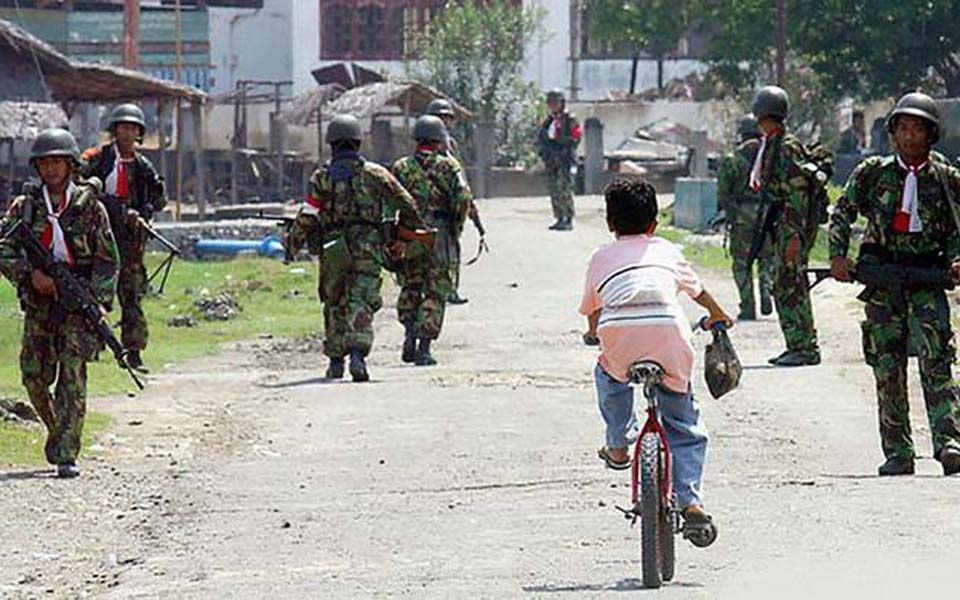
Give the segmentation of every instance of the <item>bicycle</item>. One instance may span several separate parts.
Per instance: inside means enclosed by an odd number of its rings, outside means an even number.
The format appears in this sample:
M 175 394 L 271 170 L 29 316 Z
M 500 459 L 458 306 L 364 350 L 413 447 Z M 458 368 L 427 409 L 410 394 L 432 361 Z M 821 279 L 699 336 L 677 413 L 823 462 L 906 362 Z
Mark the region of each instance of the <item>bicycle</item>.
M 717 527 L 711 522 L 688 528 L 681 526 L 681 514 L 677 506 L 672 484 L 672 458 L 668 438 L 659 417 L 656 388 L 661 384 L 664 375 L 662 367 L 654 361 L 639 361 L 630 366 L 629 377 L 632 384 L 641 388 L 647 401 L 646 420 L 640 432 L 631 467 L 631 491 L 632 509 L 617 507 L 633 525 L 640 519 L 640 547 L 643 585 L 647 588 L 659 588 L 664 581 L 671 581 L 675 575 L 676 560 L 675 535 L 681 533 L 697 547 L 707 547 L 717 538 Z

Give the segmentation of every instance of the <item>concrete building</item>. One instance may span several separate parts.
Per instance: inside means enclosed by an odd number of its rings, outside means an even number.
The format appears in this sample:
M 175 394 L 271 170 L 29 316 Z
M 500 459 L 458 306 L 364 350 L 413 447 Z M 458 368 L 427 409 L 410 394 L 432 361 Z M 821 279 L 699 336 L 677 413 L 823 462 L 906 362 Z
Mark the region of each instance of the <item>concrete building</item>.
M 442 8 L 447 0 L 264 0 L 261 10 L 208 7 L 210 24 L 210 53 L 213 66 L 211 91 L 218 94 L 230 90 L 238 79 L 289 79 L 294 81 L 294 93 L 298 94 L 315 86 L 310 71 L 325 65 L 347 61 L 378 71 L 401 76 L 414 45 L 414 38 Z M 519 4 L 542 7 L 547 15 L 545 25 L 546 36 L 533 42 L 527 50 L 525 77 L 543 89 L 558 87 L 569 90 L 571 83 L 571 0 L 514 0 Z M 605 99 L 609 94 L 628 90 L 631 76 L 631 61 L 629 57 L 599 49 L 590 41 L 588 24 L 583 24 L 579 38 L 580 60 L 580 99 Z M 698 58 L 703 46 L 695 40 L 682 40 L 674 57 L 664 62 L 664 77 L 667 81 L 705 70 Z M 648 89 L 657 85 L 657 62 L 643 56 L 639 62 L 636 91 Z

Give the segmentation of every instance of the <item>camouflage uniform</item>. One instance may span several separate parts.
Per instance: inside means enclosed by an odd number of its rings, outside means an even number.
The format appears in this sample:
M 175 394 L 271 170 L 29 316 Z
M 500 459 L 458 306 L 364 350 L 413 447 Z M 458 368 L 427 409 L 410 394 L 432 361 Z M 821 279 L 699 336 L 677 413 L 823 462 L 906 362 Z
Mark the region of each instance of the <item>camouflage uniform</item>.
M 719 170 L 717 196 L 718 208 L 725 212 L 729 229 L 729 247 L 733 262 L 732 268 L 740 299 L 740 315 L 749 318 L 756 317 L 752 265 L 747 264 L 761 205 L 761 196 L 749 189 L 749 174 L 760 146 L 759 140 L 751 139 L 741 143 L 734 152 L 724 157 Z M 758 258 L 760 296 L 763 301 L 769 297 L 773 275 L 773 256 L 771 243 L 766 242 Z
M 903 289 L 902 297 L 891 290 L 881 289 L 868 290 L 862 331 L 865 360 L 873 369 L 878 397 L 881 444 L 886 457 L 913 458 L 915 452 L 911 434 L 906 378 L 908 340 L 914 340 L 918 350 L 921 381 L 936 457 L 947 445 L 960 449 L 960 405 L 951 372 L 955 354 L 948 301 L 943 290 L 926 288 Z M 960 239 L 940 176 L 952 188 L 955 197 L 960 197 L 960 172 L 945 164 L 929 166 L 918 174 L 918 208 L 923 230 L 917 233 L 898 233 L 893 231 L 893 217 L 899 209 L 906 171 L 898 166 L 894 156 L 867 158 L 851 175 L 832 214 L 829 234 L 831 258 L 847 255 L 853 222 L 862 214 L 867 220 L 859 261 L 893 262 L 910 266 L 945 267 L 960 258 Z
M 366 357 L 372 347 L 374 314 L 383 306 L 380 291 L 382 280 L 381 271 L 385 262 L 383 252 L 382 221 L 399 213 L 400 224 L 409 229 L 423 228 L 423 222 L 417 214 L 412 198 L 387 169 L 366 160 L 357 152 L 340 152 L 313 174 L 310 184 L 311 191 L 305 200 L 288 235 L 288 248 L 294 254 L 307 243 L 343 241 L 349 253 L 349 266 L 343 269 L 321 255 L 320 277 L 325 329 L 324 353 L 331 358 L 342 358 L 354 350 Z M 321 240 L 312 239 L 319 232 Z
M 22 380 L 34 409 L 48 430 L 45 452 L 48 463 L 60 465 L 75 462 L 79 453 L 86 406 L 87 373 L 85 364 L 94 359 L 102 347 L 101 342 L 79 313 L 68 312 L 59 304 L 35 292 L 31 283 L 32 268 L 21 253 L 18 239 L 12 238 L 0 242 L 0 272 L 16 286 L 24 314 L 24 326 L 20 362 Z M 109 307 L 113 299 L 119 258 L 106 211 L 97 198 L 95 188 L 84 183 L 77 183 L 68 204 L 59 221 L 74 262 L 73 272 L 90 283 L 91 291 L 102 306 Z M 46 205 L 39 189 L 35 192 L 15 199 L 0 222 L 0 228 L 4 229 L 27 213 L 32 230 L 40 240 L 48 224 Z M 52 395 L 49 387 L 55 383 L 56 387 Z
M 121 310 L 121 342 L 125 349 L 140 353 L 147 348 L 148 334 L 147 321 L 141 305 L 148 288 L 144 256 L 147 240 L 146 232 L 130 214 L 131 209 L 148 222 L 156 212 L 163 210 L 167 202 L 162 178 L 148 159 L 138 152 L 127 170 L 127 195 L 123 197 L 114 195 L 118 185 L 111 186 L 108 180 L 115 167 L 115 160 L 119 151 L 114 143 L 101 147 L 90 148 L 83 153 L 81 171 L 87 177 L 95 176 L 106 183 L 103 201 L 107 209 L 120 252 L 121 262 L 118 281 L 117 294 Z
M 549 114 L 539 126 L 538 137 L 539 154 L 545 164 L 548 189 L 551 200 L 554 217 L 559 221 L 571 222 L 574 216 L 573 181 L 571 170 L 575 160 L 574 152 L 580 141 L 582 134 L 582 130 L 576 118 L 571 113 L 564 111 L 558 114 Z M 551 130 L 556 131 L 555 135 L 551 138 Z M 556 128 L 553 127 L 554 121 L 558 122 Z
M 818 227 L 807 193 L 808 180 L 801 169 L 805 162 L 803 146 L 799 140 L 789 133 L 779 133 L 768 140 L 762 166 L 762 183 L 771 202 L 780 205 L 774 240 L 774 280 L 773 291 L 780 325 L 788 351 L 820 354 L 818 345 L 806 272 L 810 253 L 815 243 Z M 787 248 L 792 239 L 798 239 L 800 243 L 798 254 L 792 266 L 786 263 Z
M 405 157 L 395 163 L 393 171 L 399 181 L 414 197 L 418 213 L 427 225 L 438 230 L 433 252 L 417 241 L 408 245 L 403 263 L 401 280 L 402 287 L 398 300 L 398 315 L 401 323 L 414 323 L 417 338 L 437 339 L 441 331 L 447 297 L 455 290 L 451 275 L 453 263 L 459 261 L 459 240 L 468 211 L 472 202 L 472 195 L 462 168 L 456 159 L 443 154 L 418 150 L 413 156 Z

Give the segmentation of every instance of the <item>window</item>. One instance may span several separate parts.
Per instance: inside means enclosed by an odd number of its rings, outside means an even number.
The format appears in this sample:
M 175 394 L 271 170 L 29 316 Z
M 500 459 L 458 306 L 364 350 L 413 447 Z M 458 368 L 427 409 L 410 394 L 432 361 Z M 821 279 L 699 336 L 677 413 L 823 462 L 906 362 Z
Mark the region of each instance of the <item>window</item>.
M 321 25 L 320 58 L 327 60 L 402 60 L 416 54 L 417 36 L 424 32 L 433 18 L 441 13 L 447 0 L 320 0 Z M 521 0 L 512 0 L 519 8 L 522 4 Z M 487 0 L 474 0 L 481 5 Z

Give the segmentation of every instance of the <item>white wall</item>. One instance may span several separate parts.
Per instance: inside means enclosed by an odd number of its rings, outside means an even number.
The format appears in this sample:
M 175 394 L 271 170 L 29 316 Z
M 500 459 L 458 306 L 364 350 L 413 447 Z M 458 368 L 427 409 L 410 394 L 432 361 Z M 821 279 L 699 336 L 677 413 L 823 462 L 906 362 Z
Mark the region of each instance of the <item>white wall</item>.
M 216 82 L 211 90 L 215 94 L 229 92 L 235 88 L 235 82 L 240 79 L 286 80 L 294 76 L 294 38 L 291 23 L 295 4 L 297 8 L 307 4 L 317 6 L 316 2 L 304 0 L 264 0 L 264 9 L 209 8 L 211 60 L 214 65 L 212 72 Z
M 557 86 L 569 94 L 570 78 L 569 0 L 525 0 L 524 6 L 530 8 L 538 6 L 546 10 L 545 29 L 545 36 L 534 40 L 529 44 L 526 50 L 527 61 L 524 70 L 526 80 L 535 83 L 542 89 L 548 90 Z

